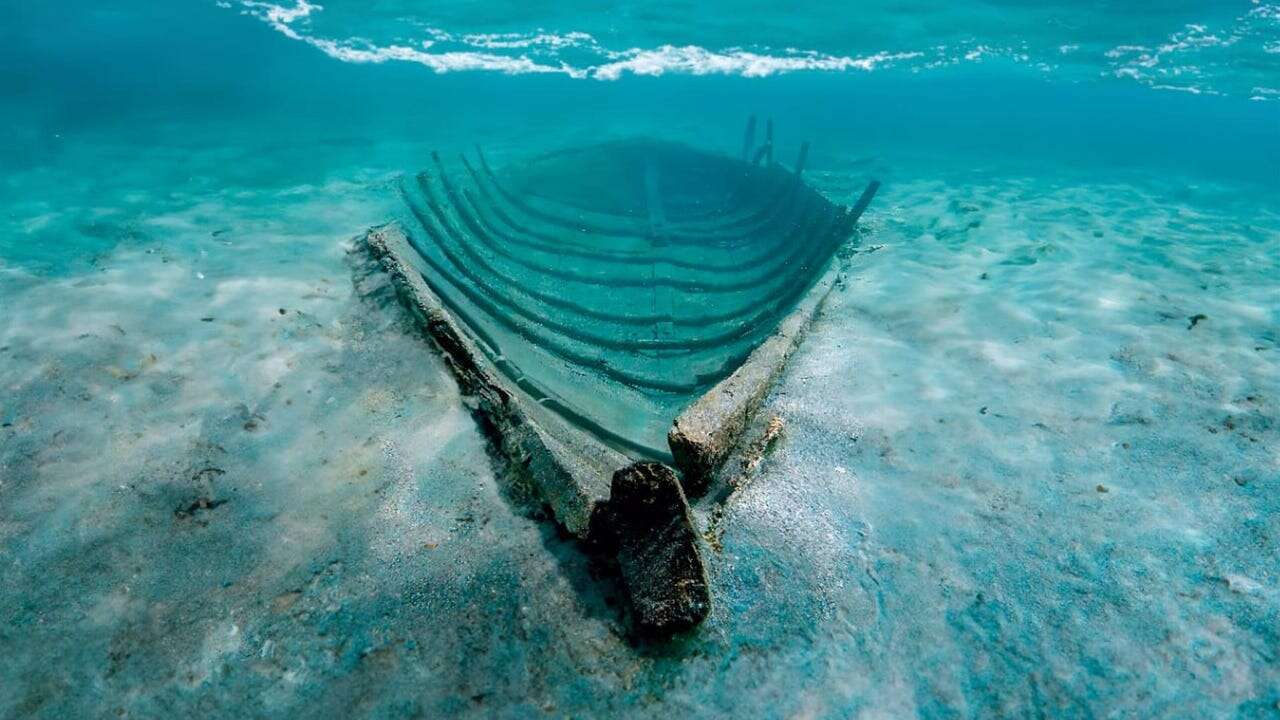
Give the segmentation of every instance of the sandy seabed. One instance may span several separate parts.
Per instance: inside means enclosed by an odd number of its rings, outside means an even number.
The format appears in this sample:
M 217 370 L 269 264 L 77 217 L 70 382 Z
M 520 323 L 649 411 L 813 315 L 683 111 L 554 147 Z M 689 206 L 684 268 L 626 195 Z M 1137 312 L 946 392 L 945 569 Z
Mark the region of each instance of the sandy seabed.
M 778 715 L 1267 715 L 1280 703 L 1280 485 L 1280 216 L 1240 188 L 1117 181 L 1104 184 L 976 172 L 900 181 L 890 177 L 867 218 L 853 268 L 767 405 L 787 429 L 751 484 L 728 505 L 721 550 L 711 554 L 714 614 L 697 633 L 668 647 L 635 646 L 627 640 L 615 590 L 503 475 L 443 363 L 385 298 L 357 294 L 345 254 L 353 235 L 390 215 L 393 175 L 353 171 L 311 186 L 217 188 L 194 179 L 161 192 L 128 173 L 94 186 L 46 169 L 13 175 L 4 194 L 6 247 L 0 271 L 0 663 L 0 716 L 332 716 L 360 710 L 379 717 L 611 714 L 718 716 L 770 708 Z M 809 176 L 835 197 L 853 191 L 866 168 L 833 168 Z

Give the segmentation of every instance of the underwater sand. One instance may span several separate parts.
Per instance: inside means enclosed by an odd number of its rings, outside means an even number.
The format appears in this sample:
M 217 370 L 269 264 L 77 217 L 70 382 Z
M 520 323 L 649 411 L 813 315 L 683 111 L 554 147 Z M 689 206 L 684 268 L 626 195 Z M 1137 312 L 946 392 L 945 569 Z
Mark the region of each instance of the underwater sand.
M 1027 177 L 943 177 L 890 184 L 869 215 L 854 270 L 789 368 L 765 410 L 787 422 L 783 440 L 721 522 L 723 550 L 710 556 L 716 607 L 704 628 L 674 649 L 637 650 L 628 643 L 610 584 L 592 579 L 588 561 L 499 476 L 446 368 L 385 298 L 357 296 L 344 255 L 353 230 L 376 221 L 394 199 L 383 178 L 359 176 L 303 188 L 194 190 L 160 196 L 98 189 L 93 206 L 28 207 L 15 221 L 32 233 L 94 233 L 108 238 L 90 259 L 52 275 L 5 267 L 3 320 L 3 524 L 9 590 L 0 593 L 5 631 L 5 713 L 338 713 L 356 707 L 394 716 L 451 712 L 576 715 L 612 710 L 747 712 L 765 702 L 780 715 L 1057 713 L 1067 708 L 1138 714 L 1268 703 L 1276 683 L 1276 567 L 1268 545 L 1276 530 L 1277 274 L 1280 214 L 1247 209 L 1229 187 L 1044 184 Z M 836 188 L 843 178 L 827 170 L 814 183 Z M 24 187 L 64 178 L 24 175 Z

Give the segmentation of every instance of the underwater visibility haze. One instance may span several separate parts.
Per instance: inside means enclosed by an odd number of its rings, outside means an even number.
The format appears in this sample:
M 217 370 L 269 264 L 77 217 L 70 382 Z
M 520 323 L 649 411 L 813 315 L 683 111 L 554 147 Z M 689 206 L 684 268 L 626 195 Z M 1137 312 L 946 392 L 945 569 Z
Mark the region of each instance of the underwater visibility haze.
M 841 717 L 1280 717 L 1280 6 L 1267 0 L 758 2 L 411 2 L 407 0 L 199 0 L 54 3 L 0 0 L 0 629 L 0 717 Z M 370 227 L 402 231 L 406 261 L 498 380 L 535 398 L 530 417 L 592 438 L 573 452 L 693 467 L 667 434 L 686 410 L 829 289 L 761 399 L 755 425 L 768 425 L 722 493 L 686 490 L 706 603 L 673 637 L 648 637 L 634 575 L 644 553 L 600 551 L 589 513 L 573 514 L 503 448 L 525 418 L 499 418 L 448 346 L 363 253 Z

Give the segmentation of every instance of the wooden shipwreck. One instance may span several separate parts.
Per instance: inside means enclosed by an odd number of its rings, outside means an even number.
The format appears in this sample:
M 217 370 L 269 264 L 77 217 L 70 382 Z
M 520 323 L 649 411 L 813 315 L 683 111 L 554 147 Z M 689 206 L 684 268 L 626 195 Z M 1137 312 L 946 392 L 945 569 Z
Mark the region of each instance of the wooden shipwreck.
M 873 180 L 851 208 L 832 203 L 802 181 L 808 143 L 790 170 L 773 160 L 772 122 L 758 148 L 753 117 L 738 158 L 652 140 L 621 141 L 559 152 L 496 172 L 479 151 L 450 169 L 434 154 L 432 170 L 402 180 L 403 214 L 399 220 L 370 230 L 360 244 L 390 276 L 402 302 L 446 357 L 465 392 L 472 396 L 504 455 L 529 476 L 564 529 L 615 551 L 638 626 L 652 634 L 666 635 L 690 628 L 706 617 L 711 605 L 700 543 L 688 501 L 707 492 L 736 450 L 744 446 L 753 415 L 842 271 L 840 252 L 880 184 Z

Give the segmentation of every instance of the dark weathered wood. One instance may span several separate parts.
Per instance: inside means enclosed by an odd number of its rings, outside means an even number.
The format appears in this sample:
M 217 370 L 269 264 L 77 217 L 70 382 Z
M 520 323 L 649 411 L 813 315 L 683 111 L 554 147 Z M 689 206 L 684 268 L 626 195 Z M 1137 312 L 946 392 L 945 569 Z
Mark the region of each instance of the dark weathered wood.
M 748 119 L 744 135 L 740 158 L 744 162 L 751 160 L 750 153 L 754 146 L 754 142 L 757 120 L 756 115 L 751 115 Z
M 794 173 L 798 178 L 802 175 L 805 167 L 809 151 L 810 145 L 808 141 L 804 141 L 801 146 L 794 171 Z
M 659 463 L 642 462 L 617 470 L 612 477 L 609 513 L 617 540 L 617 558 L 622 577 L 628 592 L 638 628 L 648 635 L 667 636 L 693 628 L 705 618 L 711 607 L 711 598 L 696 531 L 680 483 L 671 469 Z

